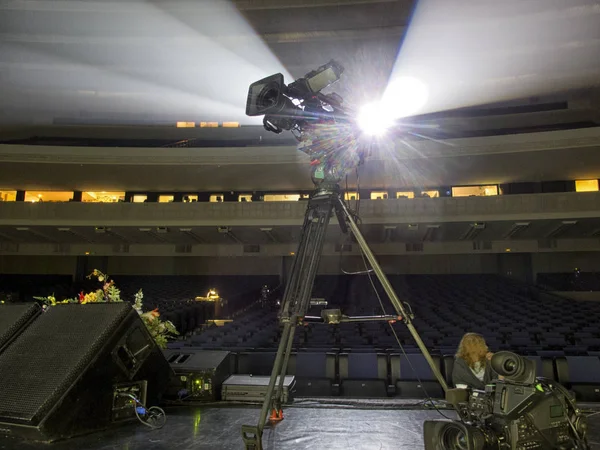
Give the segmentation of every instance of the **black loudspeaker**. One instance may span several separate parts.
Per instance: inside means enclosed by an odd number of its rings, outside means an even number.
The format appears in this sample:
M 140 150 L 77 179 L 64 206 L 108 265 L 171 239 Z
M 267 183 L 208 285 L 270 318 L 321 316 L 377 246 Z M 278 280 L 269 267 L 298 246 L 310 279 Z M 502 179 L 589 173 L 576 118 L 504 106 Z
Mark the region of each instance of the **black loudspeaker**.
M 138 314 L 128 303 L 78 305 L 68 304 L 51 307 L 20 334 L 0 356 L 0 433 L 32 440 L 49 442 L 103 429 L 135 418 L 135 407 L 125 394 L 133 394 L 148 406 L 156 405 L 172 374 L 170 367 L 161 351 L 156 345 Z
M 169 400 L 216 401 L 220 400 L 222 384 L 234 371 L 232 354 L 226 351 L 213 351 L 187 348 L 165 350 L 165 356 L 175 373 L 164 396 Z
M 0 355 L 8 346 L 23 330 L 29 326 L 32 322 L 42 311 L 41 307 L 35 303 L 24 303 L 20 304 L 6 304 L 0 305 Z

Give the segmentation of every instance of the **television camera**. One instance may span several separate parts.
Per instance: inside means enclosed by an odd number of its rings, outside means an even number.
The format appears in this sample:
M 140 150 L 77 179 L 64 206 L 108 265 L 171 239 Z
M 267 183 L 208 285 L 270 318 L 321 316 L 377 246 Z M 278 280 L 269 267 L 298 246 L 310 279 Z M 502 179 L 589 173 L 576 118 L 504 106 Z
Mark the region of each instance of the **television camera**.
M 448 390 L 446 399 L 453 404 L 459 416 L 459 420 L 434 420 L 424 422 L 425 450 L 523 450 L 536 449 L 545 450 L 590 449 L 586 439 L 587 425 L 586 418 L 577 407 L 569 392 L 559 384 L 543 378 L 536 378 L 536 367 L 535 362 L 507 351 L 495 353 L 491 361 L 492 369 L 504 378 L 487 385 L 485 391 L 460 389 Z
M 247 116 L 264 116 L 263 123 L 266 130 L 279 134 L 284 130 L 292 131 L 297 138 L 309 123 L 323 120 L 342 119 L 347 114 L 342 106 L 343 100 L 340 96 L 334 93 L 327 95 L 320 92 L 325 88 L 338 81 L 345 68 L 335 61 L 331 60 L 330 62 L 310 72 L 287 86 L 284 83 L 284 76 L 280 73 L 269 76 L 250 85 L 247 101 L 246 112 Z
M 312 169 L 312 181 L 318 186 L 325 180 L 339 182 L 348 172 L 362 164 L 365 157 L 365 146 L 359 144 L 359 133 L 353 111 L 343 105 L 343 98 L 335 93 L 325 94 L 322 91 L 339 80 L 344 70 L 343 66 L 333 59 L 326 64 L 287 85 L 284 84 L 284 76 L 280 73 L 269 76 L 250 85 L 247 98 L 246 113 L 249 117 L 264 115 L 263 124 L 265 130 L 279 134 L 284 130 L 290 131 L 298 141 L 297 149 L 310 157 Z

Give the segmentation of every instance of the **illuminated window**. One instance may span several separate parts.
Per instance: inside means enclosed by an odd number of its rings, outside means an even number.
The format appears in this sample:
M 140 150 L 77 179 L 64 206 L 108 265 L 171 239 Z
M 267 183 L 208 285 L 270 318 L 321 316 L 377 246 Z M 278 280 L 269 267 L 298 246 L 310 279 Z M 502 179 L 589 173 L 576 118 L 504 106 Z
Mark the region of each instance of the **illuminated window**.
M 200 122 L 200 127 L 203 128 L 216 128 L 219 126 L 218 122 Z
M 82 202 L 100 202 L 107 203 L 124 201 L 125 197 L 125 192 L 110 192 L 103 191 L 99 192 L 82 192 Z
M 297 201 L 301 198 L 299 194 L 268 194 L 264 196 L 264 202 L 283 201 Z
M 5 202 L 16 201 L 16 191 L 0 191 L 0 202 Z
M 195 127 L 195 123 L 193 122 L 177 122 L 176 126 L 179 128 L 193 128 Z
M 210 202 L 223 202 L 224 196 L 224 194 L 214 194 L 210 196 Z
M 376 200 L 387 199 L 388 197 L 388 192 L 383 191 L 381 192 L 371 192 L 370 196 L 371 198 L 371 200 Z
M 452 197 L 478 196 L 493 196 L 498 195 L 498 185 L 489 185 L 487 186 L 476 186 L 454 187 L 452 189 Z
M 173 202 L 174 200 L 174 196 L 172 195 L 160 195 L 159 198 L 159 203 L 166 203 Z
M 222 125 L 223 127 L 228 128 L 237 128 L 241 126 L 239 122 L 223 122 Z
M 147 195 L 135 195 L 132 197 L 132 201 L 135 203 L 142 203 L 146 201 L 147 199 Z
M 358 192 L 346 192 L 344 197 L 346 201 L 353 200 L 357 200 L 359 199 L 359 195 Z
M 184 194 L 182 200 L 187 203 L 190 202 L 197 202 L 198 200 L 198 195 L 188 195 Z
M 72 200 L 73 196 L 73 192 L 67 191 L 27 191 L 25 194 L 25 201 L 28 202 L 68 202 Z
M 240 194 L 238 198 L 238 201 L 241 202 L 251 202 L 252 200 L 252 194 Z
M 414 192 L 412 191 L 400 191 L 396 193 L 396 198 L 407 198 L 411 199 L 414 198 Z
M 599 189 L 598 180 L 578 180 L 575 182 L 576 192 L 587 192 L 598 191 Z
M 439 191 L 435 190 L 429 190 L 425 191 L 422 191 L 421 194 L 422 197 L 435 198 L 439 197 Z

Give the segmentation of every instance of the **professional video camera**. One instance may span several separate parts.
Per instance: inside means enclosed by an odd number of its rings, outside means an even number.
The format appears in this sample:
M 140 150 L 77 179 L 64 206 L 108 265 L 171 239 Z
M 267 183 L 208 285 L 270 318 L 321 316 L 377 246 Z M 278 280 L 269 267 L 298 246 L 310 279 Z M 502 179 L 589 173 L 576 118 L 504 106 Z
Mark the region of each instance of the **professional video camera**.
M 339 80 L 344 68 L 332 59 L 330 62 L 309 73 L 286 86 L 283 75 L 280 73 L 269 76 L 250 85 L 245 113 L 249 116 L 257 116 L 264 115 L 263 124 L 266 130 L 279 134 L 284 130 L 292 131 L 298 137 L 308 123 L 339 118 L 345 114 L 342 108 L 343 99 L 335 93 L 325 95 L 321 91 Z
M 283 75 L 279 73 L 269 76 L 250 85 L 247 99 L 246 114 L 250 116 L 264 115 L 263 124 L 266 130 L 279 134 L 284 130 L 291 131 L 298 141 L 298 150 L 310 156 L 312 170 L 312 180 L 317 186 L 326 181 L 338 182 L 349 172 L 363 163 L 367 147 L 359 143 L 359 132 L 353 111 L 343 105 L 343 99 L 334 93 L 324 95 L 321 91 L 339 80 L 344 69 L 337 61 L 332 61 L 309 73 L 286 86 Z
M 495 354 L 491 360 L 492 370 L 505 378 L 487 386 L 484 392 L 476 390 L 470 392 L 462 389 L 448 390 L 446 399 L 457 409 L 460 420 L 454 421 L 426 421 L 424 425 L 425 450 L 476 450 L 589 449 L 586 436 L 587 426 L 586 418 L 578 409 L 568 391 L 561 385 L 542 378 L 536 378 L 536 367 L 534 362 L 510 352 L 503 351 Z

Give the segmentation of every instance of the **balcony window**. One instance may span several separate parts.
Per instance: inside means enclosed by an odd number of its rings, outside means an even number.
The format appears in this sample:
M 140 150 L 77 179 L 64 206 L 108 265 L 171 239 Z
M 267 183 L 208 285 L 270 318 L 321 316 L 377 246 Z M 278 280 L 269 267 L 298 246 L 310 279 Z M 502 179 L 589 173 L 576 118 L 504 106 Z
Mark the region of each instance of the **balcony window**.
M 159 203 L 167 203 L 174 202 L 174 195 L 160 195 L 159 198 Z
M 147 195 L 134 195 L 132 198 L 132 202 L 135 203 L 142 203 L 146 202 L 147 198 Z
M 576 180 L 575 183 L 576 192 L 591 192 L 598 191 L 599 187 L 598 180 Z
M 16 201 L 16 191 L 4 190 L 0 190 L 0 202 L 12 202 Z
M 475 186 L 453 187 L 452 190 L 452 196 L 455 197 L 482 196 L 494 196 L 498 195 L 498 185 L 487 185 L 485 186 Z
M 371 200 L 378 200 L 387 199 L 388 197 L 388 192 L 386 191 L 381 191 L 379 192 L 371 192 L 370 196 Z
M 73 191 L 26 191 L 25 196 L 25 201 L 33 203 L 40 202 L 70 202 L 73 198 Z
M 293 201 L 297 201 L 301 198 L 299 194 L 268 194 L 264 196 L 264 200 L 265 202 L 286 201 L 292 202 Z
M 125 192 L 117 192 L 97 191 L 95 192 L 89 191 L 87 192 L 82 192 L 82 202 L 88 202 L 109 203 L 122 202 L 125 198 Z

